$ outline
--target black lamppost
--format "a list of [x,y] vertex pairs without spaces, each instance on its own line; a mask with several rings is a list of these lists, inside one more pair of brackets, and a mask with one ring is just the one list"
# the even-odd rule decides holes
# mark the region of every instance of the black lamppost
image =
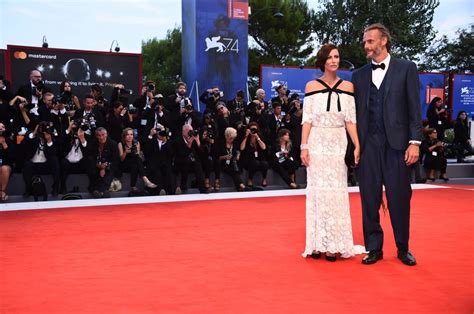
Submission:
[[112,52],[112,50],[114,43],[116,44],[115,49],[114,48],[115,52],[119,52],[120,50],[119,43],[115,40],[113,40],[111,44],[110,49],[109,51]]

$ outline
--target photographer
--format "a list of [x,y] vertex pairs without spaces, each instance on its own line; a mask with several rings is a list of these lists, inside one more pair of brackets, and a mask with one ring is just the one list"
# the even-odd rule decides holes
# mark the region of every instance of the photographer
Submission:
[[9,179],[12,171],[13,163],[15,159],[13,142],[10,138],[4,123],[0,122],[0,201],[7,201],[8,199],[7,191],[8,187]]
[[60,98],[65,105],[65,108],[69,117],[73,117],[75,113],[76,110],[80,109],[80,102],[77,96],[72,93],[72,87],[71,82],[66,80],[67,81],[62,81],[60,87]]
[[83,102],[83,107],[75,112],[74,119],[75,121],[82,120],[81,125],[84,129],[85,125],[88,128],[85,130],[87,135],[92,135],[96,128],[103,127],[105,124],[105,120],[103,115],[98,109],[94,107],[95,101],[94,96],[90,95],[86,95]]
[[102,198],[111,197],[108,191],[119,163],[119,158],[118,147],[116,142],[108,138],[107,129],[100,127],[95,130],[95,139],[92,143],[90,149],[90,159],[92,164],[95,165],[94,169],[91,173],[91,184],[90,188],[94,197],[97,198]]
[[175,143],[175,170],[181,174],[181,179],[180,188],[184,193],[187,189],[188,175],[190,171],[194,171],[196,183],[197,187],[201,193],[208,193],[212,190],[205,188],[204,181],[204,175],[200,159],[200,145],[199,132],[193,129],[191,125],[185,124],[182,128],[182,135],[181,139],[177,139]]
[[429,128],[434,128],[438,132],[438,140],[443,141],[445,136],[444,133],[445,129],[449,127],[449,124],[447,120],[447,106],[443,106],[443,100],[439,97],[434,97],[431,102],[427,110],[427,116]]
[[5,126],[11,127],[11,121],[10,121],[13,117],[13,109],[11,105],[10,107],[10,102],[13,98],[13,96],[10,89],[10,83],[1,76],[0,77],[0,122],[4,123]]
[[[108,100],[103,96],[103,92],[101,87],[97,84],[93,84],[90,89],[91,91],[90,96],[91,94],[94,100],[93,105],[93,106],[96,110],[100,112],[103,117],[105,117],[110,110],[110,104]],[[114,92],[117,96],[116,99],[112,99],[112,103],[114,103],[117,99],[118,101],[118,94],[115,90],[115,87],[112,93],[114,96]]]
[[23,176],[25,187],[24,197],[30,196],[32,191],[31,188],[32,178],[34,174],[51,174],[53,177],[52,195],[55,196],[59,194],[60,172],[57,151],[57,145],[53,139],[52,123],[47,121],[41,121],[35,128],[35,129],[26,136],[24,142],[26,161],[23,167]]
[[118,144],[118,150],[120,158],[120,169],[122,172],[126,172],[130,173],[130,182],[131,190],[134,192],[139,191],[136,187],[136,183],[139,175],[141,177],[144,183],[144,186],[151,189],[155,189],[157,185],[151,182],[145,174],[145,170],[143,165],[143,161],[141,155],[141,147],[139,142],[134,140],[133,129],[129,128],[125,128],[122,133],[122,140]]
[[69,125],[69,117],[65,108],[65,99],[60,97],[55,96],[51,93],[44,93],[43,100],[45,105],[44,109],[40,110],[40,117],[41,121],[49,121],[53,123],[53,127],[54,135],[63,134]]
[[216,112],[217,108],[216,108],[219,101],[223,101],[225,103],[223,99],[224,95],[222,91],[220,91],[218,86],[215,86],[210,89],[206,90],[199,98],[199,100],[205,104],[206,104],[206,108],[203,114],[210,113],[215,116]]
[[33,109],[38,107],[43,94],[47,92],[51,92],[51,90],[46,86],[42,80],[42,73],[37,70],[32,70],[30,73],[30,80],[29,84],[24,85],[20,86],[16,94],[18,96],[22,96],[31,107],[27,109]]
[[277,102],[281,104],[282,110],[285,114],[289,111],[290,107],[289,99],[288,98],[289,92],[287,88],[284,84],[279,84],[275,89],[278,94],[278,95],[272,98],[271,101],[272,106]]
[[212,189],[210,183],[210,175],[213,171],[215,175],[215,180],[214,189],[216,192],[220,191],[220,169],[219,152],[219,148],[215,138],[215,130],[210,125],[206,125],[202,130],[201,139],[201,154],[200,158],[202,162],[202,166],[204,170],[204,174],[205,178],[204,183],[206,189]]
[[296,177],[295,173],[298,166],[295,156],[293,147],[292,142],[290,138],[290,130],[282,128],[278,132],[278,138],[276,143],[270,156],[271,158],[271,163],[273,168],[280,176],[290,188],[295,189],[299,187],[296,183]]
[[232,100],[227,102],[226,106],[229,110],[230,112],[231,120],[236,121],[240,121],[245,124],[246,124],[245,117],[245,113],[246,107],[244,101],[244,97],[245,95],[243,90],[239,90],[238,92],[237,90],[236,97]]
[[[294,143],[301,143],[302,127],[301,129],[303,111],[301,101],[299,96],[296,92],[290,96],[290,109],[287,115],[291,117],[289,124],[286,125],[290,132],[291,141]],[[300,148],[298,144],[292,148],[294,151],[294,157],[297,165],[301,165],[300,154]]]
[[248,126],[244,137],[240,145],[240,149],[242,157],[241,159],[241,163],[244,168],[248,170],[248,177],[247,186],[253,187],[253,178],[256,172],[261,172],[262,176],[261,186],[266,187],[267,185],[267,173],[269,166],[266,157],[266,151],[267,147],[263,140],[257,123],[251,122]]
[[178,82],[176,86],[176,94],[168,96],[165,102],[165,109],[169,112],[170,118],[170,126],[173,138],[178,138],[181,132],[180,128],[179,121],[181,114],[181,109],[185,107],[187,96],[186,98],[187,87],[184,82]]
[[237,130],[230,127],[225,130],[224,136],[225,140],[219,146],[219,159],[222,171],[232,177],[233,182],[237,191],[245,191],[252,190],[245,186],[241,177],[241,171],[239,165],[240,154],[239,147],[235,144],[235,140],[237,137]]
[[470,138],[469,129],[466,111],[460,111],[457,116],[456,121],[454,125],[454,134],[455,132],[454,142],[457,147],[457,163],[464,162],[464,155],[465,157],[464,151],[467,151],[468,156],[473,154],[472,142]]
[[156,87],[155,82],[151,81],[147,81],[143,87],[142,88],[142,92],[140,96],[133,102],[134,107],[138,108],[138,112],[140,115],[145,111],[151,110],[154,106],[155,100]]
[[201,128],[202,122],[202,116],[200,112],[194,111],[194,108],[191,99],[187,99],[186,101],[185,99],[185,107],[180,109],[181,116],[180,114],[179,126],[181,127],[185,124],[191,124],[194,130],[198,130]]
[[152,109],[146,113],[143,118],[146,119],[146,123],[144,133],[149,135],[151,130],[155,128],[156,129],[160,124],[164,128],[170,128],[170,114],[168,110],[164,108],[164,100],[163,95],[159,94],[155,96],[155,101],[153,104]]
[[279,129],[284,128],[288,128],[291,121],[291,117],[289,114],[287,118],[287,116],[282,110],[282,105],[278,102],[275,102],[272,104],[274,112],[265,116],[265,122],[263,125],[267,126],[267,138],[270,143],[276,143],[278,133]]
[[94,166],[88,157],[88,143],[91,140],[86,139],[85,131],[80,126],[81,121],[70,121],[68,128],[62,133],[61,142],[61,148],[60,175],[61,179],[60,194],[67,194],[67,178],[71,173],[80,174],[87,174],[89,178],[89,186],[91,181],[92,171]]
[[432,128],[428,128],[426,131],[426,139],[422,143],[420,148],[425,156],[423,165],[425,169],[426,173],[427,179],[433,182],[437,179],[435,177],[435,173],[437,170],[441,172],[439,178],[446,182],[450,179],[446,175],[447,161],[444,155],[445,148],[445,144],[437,138],[438,134],[436,129]]
[[169,132],[162,126],[160,125],[155,128],[150,129],[149,135],[144,142],[144,151],[147,162],[147,172],[152,181],[157,183],[160,195],[166,195],[181,194],[181,188],[176,188],[176,177],[173,172],[173,167],[172,163],[174,155],[173,145],[169,138]]
[[260,125],[264,123],[264,119],[265,113],[272,113],[273,111],[265,101],[264,99],[266,95],[264,89],[258,89],[256,92],[256,98],[252,102],[248,104],[246,112],[246,117],[248,117],[248,122],[256,122],[260,124]]
[[120,142],[122,138],[122,133],[125,128],[129,126],[133,120],[133,118],[129,111],[123,105],[120,101],[116,101],[113,106],[112,111],[108,113],[107,120],[107,128],[110,138],[115,141]]

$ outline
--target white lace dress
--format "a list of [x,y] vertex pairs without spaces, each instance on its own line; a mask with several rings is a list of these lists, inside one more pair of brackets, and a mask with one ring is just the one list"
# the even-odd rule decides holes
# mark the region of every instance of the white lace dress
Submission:
[[[311,123],[312,126],[308,140],[309,154],[310,159],[307,171],[306,206],[306,245],[303,257],[310,255],[314,252],[340,253],[342,257],[347,258],[364,252],[364,246],[354,246],[353,240],[347,183],[347,168],[344,160],[347,144],[345,121],[356,123],[355,103],[353,95],[331,92],[330,107],[328,112],[328,92],[320,93],[309,93],[304,99],[303,123]],[[340,103],[340,111],[338,111],[338,96]]]

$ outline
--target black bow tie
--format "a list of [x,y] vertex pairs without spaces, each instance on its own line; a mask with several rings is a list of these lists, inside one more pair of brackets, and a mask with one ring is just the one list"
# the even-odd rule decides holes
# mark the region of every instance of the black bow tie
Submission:
[[377,70],[375,69],[379,68],[383,70],[385,70],[386,65],[383,63],[377,65],[377,64],[372,63],[371,65],[372,69],[373,70]]

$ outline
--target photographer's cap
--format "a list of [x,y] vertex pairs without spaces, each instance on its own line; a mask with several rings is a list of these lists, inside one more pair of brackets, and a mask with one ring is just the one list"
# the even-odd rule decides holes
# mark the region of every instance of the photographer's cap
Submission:
[[161,94],[158,94],[153,97],[157,99],[159,98],[163,98],[165,97]]
[[216,105],[216,110],[219,110],[221,108],[226,107],[224,103],[222,102],[218,102],[217,107]]

